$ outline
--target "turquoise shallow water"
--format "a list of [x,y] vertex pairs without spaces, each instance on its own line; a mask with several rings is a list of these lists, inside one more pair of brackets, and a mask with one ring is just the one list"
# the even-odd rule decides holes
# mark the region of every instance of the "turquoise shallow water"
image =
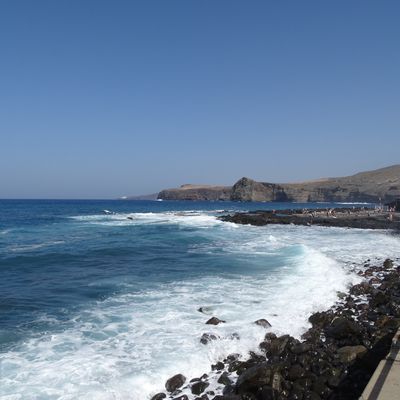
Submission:
[[[255,347],[265,332],[250,324],[254,319],[267,317],[276,331],[299,335],[307,326],[307,317],[311,312],[328,306],[334,302],[337,292],[358,278],[350,272],[350,267],[368,257],[384,257],[398,249],[398,239],[383,232],[318,228],[273,226],[260,228],[220,222],[215,218],[222,213],[235,210],[288,208],[286,204],[210,202],[86,201],[1,201],[0,207],[0,395],[8,399],[72,399],[76,398],[143,399],[163,387],[164,380],[172,374],[183,371],[192,376],[208,370],[210,363],[231,352],[245,352]],[[211,312],[228,321],[224,326],[217,329],[221,340],[205,349],[198,341],[204,330],[204,315],[196,311],[199,306],[208,306]],[[232,333],[240,333],[241,340],[232,340]],[[290,205],[303,209],[302,203]],[[306,206],[321,207],[320,203]]]

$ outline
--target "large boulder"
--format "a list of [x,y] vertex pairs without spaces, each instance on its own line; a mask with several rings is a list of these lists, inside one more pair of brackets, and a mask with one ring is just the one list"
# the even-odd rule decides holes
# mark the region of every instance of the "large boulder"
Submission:
[[298,355],[309,352],[312,348],[311,344],[306,342],[302,342],[304,343],[299,343],[292,346],[290,350],[291,350],[291,352],[297,355]]
[[217,325],[221,323],[225,323],[227,321],[221,320],[220,319],[216,317],[213,317],[209,319],[206,323],[207,324],[213,325]]
[[312,327],[320,328],[329,324],[333,317],[332,313],[328,312],[316,312],[309,317],[309,322],[314,326]]
[[284,335],[274,339],[272,339],[267,348],[267,355],[270,356],[280,356],[285,350],[288,344],[290,339],[290,335]]
[[374,288],[367,282],[365,281],[355,285],[350,289],[350,293],[356,296],[364,295],[368,294],[372,292]]
[[218,371],[223,370],[225,366],[223,362],[219,361],[215,364],[211,365],[212,371],[217,370]]
[[272,326],[266,319],[259,319],[254,322],[255,324],[265,328],[268,328]]
[[378,291],[372,298],[370,302],[370,304],[372,307],[376,307],[387,304],[390,300],[390,297],[386,294],[381,291]]
[[280,393],[272,387],[270,386],[264,386],[258,393],[258,397],[256,398],[263,400],[278,400],[282,399],[282,396],[280,396]]
[[229,379],[229,375],[226,371],[221,374],[222,375],[218,378],[217,382],[225,386],[233,384],[232,383],[232,382],[230,378]]
[[159,393],[155,395],[150,399],[152,400],[162,400],[166,398],[167,397],[166,394],[161,392],[162,393]]
[[299,364],[295,364],[291,366],[288,372],[288,376],[291,381],[295,381],[296,380],[304,377],[306,373],[305,369],[300,365]]
[[335,339],[342,339],[347,338],[351,336],[357,336],[361,334],[362,328],[354,321],[350,319],[343,317],[339,317],[334,319],[330,325],[326,330],[326,335]]
[[209,385],[209,383],[205,381],[200,381],[193,383],[191,387],[192,394],[199,395],[205,391],[205,390]]
[[390,259],[386,259],[383,264],[384,267],[387,268],[392,268],[393,266],[393,261]]
[[277,367],[273,365],[268,364],[267,362],[263,362],[255,365],[245,370],[239,377],[236,383],[236,392],[238,393],[255,392],[260,388],[267,385],[271,386],[274,373],[279,372]]
[[350,363],[360,357],[367,353],[367,349],[366,347],[361,345],[356,345],[358,346],[346,346],[339,348],[337,352],[339,356],[340,361],[344,363]]
[[167,381],[165,385],[166,390],[169,392],[173,392],[177,389],[181,387],[185,382],[186,381],[186,377],[181,374],[176,374],[178,375],[175,375],[169,379]]

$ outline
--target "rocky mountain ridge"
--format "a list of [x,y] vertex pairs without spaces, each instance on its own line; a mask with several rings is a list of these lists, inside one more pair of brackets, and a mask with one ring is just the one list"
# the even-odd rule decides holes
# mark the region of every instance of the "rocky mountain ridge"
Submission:
[[158,199],[167,200],[214,200],[227,201],[231,199],[232,190],[232,186],[224,186],[202,185],[194,185],[186,184],[178,188],[162,190],[158,195]]
[[389,202],[400,198],[400,165],[391,166],[371,171],[363,172],[347,177],[329,178],[298,183],[280,183],[260,182],[244,177],[239,180],[232,186],[192,185],[183,185],[179,188],[162,190],[158,195],[158,199],[171,200],[229,200],[233,201],[292,202]]

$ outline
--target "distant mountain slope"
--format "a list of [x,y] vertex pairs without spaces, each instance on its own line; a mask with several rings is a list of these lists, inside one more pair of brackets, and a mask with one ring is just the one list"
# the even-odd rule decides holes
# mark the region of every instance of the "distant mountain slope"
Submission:
[[231,187],[227,186],[195,185],[184,185],[179,188],[163,190],[159,193],[158,198],[172,200],[222,200],[245,201],[276,201],[299,202],[323,202],[327,201],[342,202],[388,202],[400,198],[400,165],[392,166],[372,171],[358,173],[349,177],[328,178],[298,183],[281,183],[258,182],[248,178],[242,178]]
[[158,199],[171,200],[230,200],[231,193],[232,187],[230,186],[197,185],[184,184],[180,188],[163,190],[158,194]]

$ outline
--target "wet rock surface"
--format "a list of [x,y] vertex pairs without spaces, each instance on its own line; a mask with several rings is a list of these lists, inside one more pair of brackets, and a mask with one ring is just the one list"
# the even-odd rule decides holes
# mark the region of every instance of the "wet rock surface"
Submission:
[[[190,399],[229,400],[283,400],[287,399],[314,400],[326,399],[333,400],[353,400],[358,399],[380,361],[385,357],[390,348],[392,338],[400,326],[400,273],[399,260],[394,261],[388,259],[376,266],[370,265],[370,259],[358,273],[364,279],[362,283],[353,286],[331,309],[311,315],[309,319],[311,328],[303,334],[301,340],[285,335],[278,336],[271,332],[266,333],[257,353],[251,352],[246,360],[234,353],[211,367],[218,390],[210,390],[209,377],[205,375],[189,384],[192,395],[197,395]],[[183,385],[185,381],[175,376],[168,380],[177,383],[168,385],[172,392]],[[186,394],[177,392],[168,397],[183,399]],[[210,340],[216,340],[209,334],[205,334],[206,344]],[[163,398],[159,393],[151,400],[159,400]]]
[[153,400],[162,400],[166,398],[167,397],[165,393],[159,393],[155,395],[150,399]]
[[185,376],[181,374],[178,374],[174,376],[167,380],[165,387],[168,392],[173,392],[177,389],[181,387],[185,382],[186,381],[186,377]]
[[209,319],[206,323],[206,324],[213,325],[217,325],[221,323],[225,323],[227,321],[221,320],[220,319],[216,317],[213,317]]
[[209,343],[211,341],[216,340],[220,337],[218,335],[211,333],[205,333],[201,336],[200,341],[201,343],[205,345]]
[[266,319],[259,319],[254,322],[257,325],[261,326],[265,328],[268,328],[272,326]]
[[204,392],[209,385],[209,383],[205,381],[199,381],[197,382],[192,384],[191,389],[192,393],[198,395]]

